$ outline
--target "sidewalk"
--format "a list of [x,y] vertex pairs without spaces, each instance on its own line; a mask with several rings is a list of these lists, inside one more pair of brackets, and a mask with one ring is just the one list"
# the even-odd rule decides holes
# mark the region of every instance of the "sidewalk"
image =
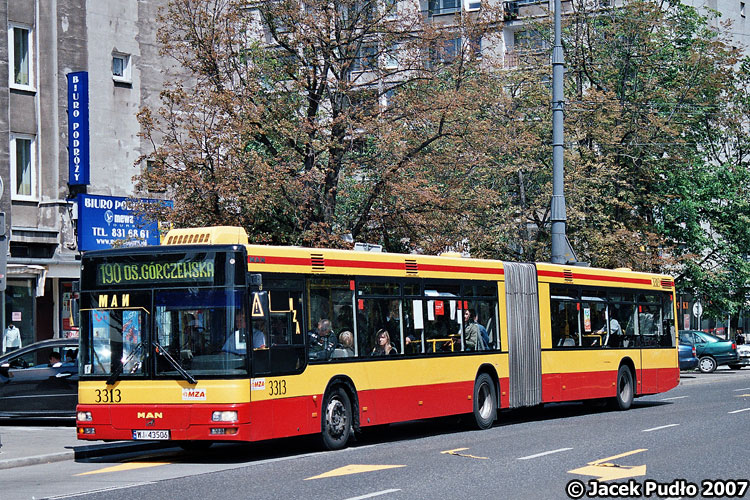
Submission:
[[45,421],[38,420],[28,423],[17,421],[0,420],[0,470],[24,466],[109,455],[112,454],[163,448],[165,443],[159,442],[116,442],[106,443],[99,441],[79,441],[76,437],[76,429],[72,423],[58,420],[52,421],[47,426]]

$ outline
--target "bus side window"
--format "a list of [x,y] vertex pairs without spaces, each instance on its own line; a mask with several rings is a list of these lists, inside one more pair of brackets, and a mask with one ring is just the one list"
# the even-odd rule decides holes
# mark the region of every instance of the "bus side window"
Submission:
[[659,346],[670,347],[674,346],[675,328],[674,311],[671,292],[667,292],[662,294],[662,327],[660,333]]
[[560,348],[580,346],[580,336],[578,307],[581,303],[561,300],[553,300],[551,304],[552,342],[554,347]]

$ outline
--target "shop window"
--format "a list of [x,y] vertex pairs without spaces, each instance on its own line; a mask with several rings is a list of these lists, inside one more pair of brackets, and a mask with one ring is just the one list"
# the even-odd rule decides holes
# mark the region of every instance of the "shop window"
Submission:
[[8,280],[5,293],[5,323],[3,331],[6,333],[11,324],[19,330],[22,346],[25,346],[36,341],[35,335],[34,312],[35,300],[36,296],[35,291],[36,288],[34,280]]

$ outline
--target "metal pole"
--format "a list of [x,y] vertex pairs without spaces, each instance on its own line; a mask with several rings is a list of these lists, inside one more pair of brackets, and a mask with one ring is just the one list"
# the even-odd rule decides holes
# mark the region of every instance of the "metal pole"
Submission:
[[561,0],[554,0],[554,44],[552,60],[552,67],[553,93],[552,97],[553,125],[553,192],[551,204],[551,263],[563,264],[569,261],[568,246],[566,235],[566,207],[563,182],[564,168],[563,158],[564,146],[563,121],[564,117],[564,94],[563,87],[564,73],[563,50],[561,42]]

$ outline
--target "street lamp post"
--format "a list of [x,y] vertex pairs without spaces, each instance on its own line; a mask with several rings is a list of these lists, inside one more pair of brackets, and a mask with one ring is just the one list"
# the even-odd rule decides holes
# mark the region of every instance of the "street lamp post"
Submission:
[[561,264],[575,262],[576,258],[566,236],[566,206],[563,181],[564,171],[564,134],[563,130],[564,110],[564,59],[561,38],[561,0],[554,0],[554,43],[552,59],[552,77],[553,91],[552,95],[553,125],[553,190],[550,215],[551,225],[551,262]]

